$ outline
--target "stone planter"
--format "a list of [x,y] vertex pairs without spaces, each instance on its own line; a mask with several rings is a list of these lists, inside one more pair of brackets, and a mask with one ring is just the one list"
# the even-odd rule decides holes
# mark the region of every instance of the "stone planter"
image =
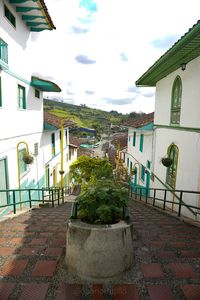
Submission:
[[92,225],[84,223],[78,219],[68,221],[67,234],[66,257],[65,259],[68,270],[82,278],[91,279],[104,279],[113,277],[127,270],[132,266],[133,260],[133,244],[132,239],[133,225],[129,224],[124,221],[120,221],[119,223],[111,225]]

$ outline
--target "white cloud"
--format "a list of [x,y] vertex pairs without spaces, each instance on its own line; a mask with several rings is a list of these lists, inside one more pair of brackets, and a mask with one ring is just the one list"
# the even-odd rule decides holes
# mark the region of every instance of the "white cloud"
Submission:
[[[150,112],[154,110],[154,97],[151,89],[136,89],[135,94],[130,92],[130,86],[134,92],[134,82],[168,49],[152,46],[155,41],[163,41],[162,45],[170,46],[175,41],[168,38],[167,44],[164,43],[168,37],[175,36],[179,37],[195,24],[199,18],[200,4],[199,0],[191,0],[187,7],[179,0],[175,1],[169,0],[165,2],[158,0],[149,1],[145,0],[138,1],[126,0],[96,0],[97,10],[91,14],[85,7],[79,7],[80,0],[67,1],[63,0],[45,0],[48,10],[57,29],[53,31],[46,31],[39,33],[33,33],[27,48],[33,58],[30,63],[37,73],[53,78],[56,83],[60,85],[63,92],[59,96],[69,98],[68,91],[72,93],[74,103],[78,104],[83,103],[87,105],[106,110],[117,110],[121,112],[139,111]],[[103,102],[103,99],[126,99],[133,97],[132,104],[117,105]],[[84,58],[96,63],[90,64],[78,63]],[[89,90],[95,93],[84,93]]]

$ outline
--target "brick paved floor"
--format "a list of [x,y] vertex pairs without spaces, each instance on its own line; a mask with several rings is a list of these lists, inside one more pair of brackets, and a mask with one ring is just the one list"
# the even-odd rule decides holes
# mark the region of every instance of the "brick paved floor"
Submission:
[[130,213],[134,226],[134,264],[130,271],[126,272],[115,279],[109,280],[104,283],[97,281],[93,283],[81,280],[68,273],[64,263],[67,219],[71,209],[71,204],[67,203],[55,208],[47,208],[35,209],[0,223],[0,300],[45,300],[74,300],[78,299],[93,300],[133,300],[137,299],[164,300],[180,299],[187,300],[200,300],[200,229],[171,217],[141,203],[133,202],[131,206]]

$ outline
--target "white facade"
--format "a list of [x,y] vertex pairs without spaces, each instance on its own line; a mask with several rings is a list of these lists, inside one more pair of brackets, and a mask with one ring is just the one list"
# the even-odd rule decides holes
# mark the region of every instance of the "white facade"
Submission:
[[[26,188],[38,189],[46,186],[46,165],[50,164],[50,172],[59,163],[60,157],[60,130],[55,130],[56,155],[52,157],[51,142],[51,137],[49,133],[43,132],[43,92],[45,89],[32,85],[31,78],[36,70],[31,69],[29,62],[31,58],[28,54],[27,48],[28,40],[31,39],[31,31],[38,31],[39,25],[34,29],[28,27],[28,22],[23,21],[21,13],[17,13],[15,5],[24,6],[39,5],[42,3],[21,2],[11,5],[9,1],[4,1],[0,0],[0,129],[0,190]],[[34,162],[29,165],[23,164],[22,159],[18,155],[23,149],[30,152],[34,157]],[[0,191],[0,205],[5,205],[13,201],[13,193],[7,194]],[[69,168],[69,162],[65,159],[69,150],[69,142],[65,141],[64,150],[64,160],[63,165],[67,172]],[[6,16],[5,4],[15,21],[15,27]],[[38,16],[33,22],[41,22],[39,14],[48,12],[37,10],[30,13],[32,16],[35,12]],[[44,29],[54,29],[47,23]],[[16,194],[16,202],[19,201],[19,191]],[[22,192],[22,199],[26,198],[25,192]],[[36,199],[42,198],[37,192]],[[50,177],[50,187],[53,183]],[[42,83],[48,83],[44,79]],[[26,12],[24,17],[29,16]],[[53,89],[47,91],[55,91]],[[49,14],[47,18],[49,21]],[[58,183],[59,179],[57,175]]]
[[128,143],[127,152],[125,156],[125,164],[128,168],[129,175],[134,170],[131,181],[133,186],[146,187],[150,187],[150,173],[152,162],[152,157],[153,129],[149,129],[135,128],[129,128],[128,135]]
[[[154,118],[155,128],[153,170],[154,174],[162,181],[159,181],[155,176],[155,181],[151,183],[153,188],[170,188],[167,183],[167,168],[162,165],[161,158],[167,155],[168,148],[171,144],[176,146],[178,155],[177,166],[174,189],[179,190],[200,191],[200,120],[199,116],[200,108],[200,102],[199,100],[200,94],[199,75],[200,65],[200,56],[189,63],[188,63],[185,71],[182,71],[181,68],[170,74],[156,84],[155,120]],[[182,96],[181,105],[180,124],[177,126],[170,125],[171,103],[173,83],[178,75],[181,79],[182,85]],[[183,193],[183,199],[184,203],[200,207],[200,195]],[[187,209],[183,207],[182,210],[182,214],[191,218],[198,218],[198,214],[196,217]],[[178,206],[174,205],[168,204],[169,209],[178,210]],[[180,200],[172,195],[171,196],[171,200],[178,202]],[[177,192],[178,198],[181,194]],[[194,208],[194,212],[198,212]]]

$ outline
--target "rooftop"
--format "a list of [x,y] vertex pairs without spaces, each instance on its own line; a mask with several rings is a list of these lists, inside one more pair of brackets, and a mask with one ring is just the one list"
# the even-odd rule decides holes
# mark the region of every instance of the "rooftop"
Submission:
[[183,63],[186,64],[200,55],[200,19],[193,27],[189,29],[189,31],[182,36],[174,45],[155,62],[136,82],[136,86],[155,86],[157,82],[179,68],[180,68]]
[[44,112],[44,122],[47,126],[48,125],[52,126],[52,129],[57,129],[61,128],[62,124],[63,121],[63,126],[66,127],[74,126],[75,124],[76,123],[72,121],[64,118],[62,118],[52,114],[45,111]]

